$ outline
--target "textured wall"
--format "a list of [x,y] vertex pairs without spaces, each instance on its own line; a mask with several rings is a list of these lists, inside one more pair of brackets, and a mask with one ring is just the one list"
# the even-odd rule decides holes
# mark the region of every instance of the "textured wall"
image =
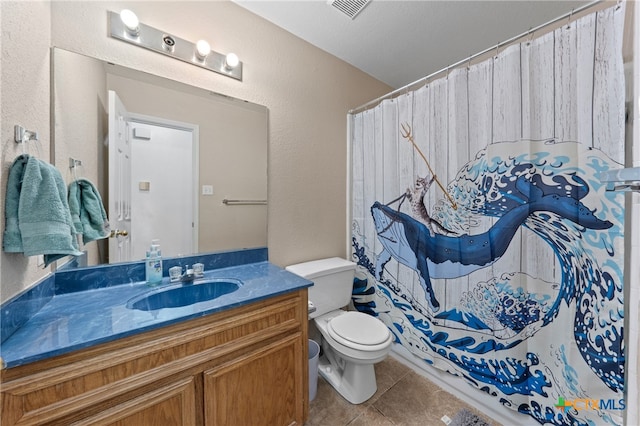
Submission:
[[[52,6],[47,2],[13,2],[1,1],[0,6],[0,44],[2,52],[0,92],[2,167],[0,182],[2,230],[4,230],[4,204],[8,171],[15,157],[22,153],[22,148],[14,142],[14,125],[19,124],[30,130],[38,131],[41,143],[39,152],[30,144],[30,153],[38,155],[42,159],[49,160],[50,92],[49,65],[49,49],[51,42],[50,10]],[[0,298],[4,301],[47,273],[42,267],[38,267],[36,258],[27,258],[20,254],[6,254],[2,252],[0,266]]]
[[[264,105],[269,109],[269,172],[268,243],[271,261],[281,266],[324,256],[346,256],[347,110],[390,91],[389,87],[317,48],[228,1],[202,2],[80,2],[1,2],[2,22],[2,98],[3,180],[17,151],[13,146],[5,153],[14,121],[38,129],[46,142],[49,134],[49,46],[56,46]],[[144,23],[170,32],[187,40],[208,39],[214,51],[237,53],[244,64],[244,81],[240,82],[122,42],[108,37],[107,10],[118,11],[130,7]],[[2,253],[2,300],[6,300],[46,273],[21,255],[7,255]],[[23,52],[22,47],[33,44]]]

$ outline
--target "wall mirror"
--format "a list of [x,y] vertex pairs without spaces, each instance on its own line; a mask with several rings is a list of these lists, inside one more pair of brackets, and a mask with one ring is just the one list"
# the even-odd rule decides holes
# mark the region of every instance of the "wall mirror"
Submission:
[[[267,179],[268,111],[266,107],[61,49],[53,47],[52,108],[52,160],[69,184],[79,178],[91,182],[101,195],[113,233],[118,234],[106,239],[90,242],[83,246],[87,253],[87,265],[142,259],[152,237],[160,239],[163,256],[177,256],[205,252],[267,246]],[[119,185],[130,201],[121,201],[109,193],[114,187],[114,160],[109,158],[110,138],[117,133],[112,126],[123,118],[109,113],[110,93],[114,93],[128,111],[126,123],[120,122],[126,142],[131,145],[131,172],[122,174]],[[120,257],[115,247],[128,247],[129,259]],[[187,132],[186,139],[172,133],[175,129]],[[121,213],[108,213],[115,208]],[[123,226],[130,226],[123,234]],[[116,224],[116,215],[121,222]]]

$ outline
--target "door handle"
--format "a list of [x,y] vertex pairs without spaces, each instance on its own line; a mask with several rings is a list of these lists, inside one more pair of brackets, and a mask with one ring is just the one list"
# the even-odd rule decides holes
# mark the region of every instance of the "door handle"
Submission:
[[113,238],[117,236],[126,236],[129,234],[127,230],[111,230],[109,237],[109,238]]

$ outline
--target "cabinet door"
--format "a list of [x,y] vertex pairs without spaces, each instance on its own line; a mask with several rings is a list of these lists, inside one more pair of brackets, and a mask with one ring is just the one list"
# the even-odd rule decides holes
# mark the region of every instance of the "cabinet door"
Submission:
[[81,425],[138,426],[180,425],[191,426],[196,423],[195,382],[193,378],[189,377],[144,394],[126,402],[108,409],[88,418],[72,423],[75,426]]
[[301,334],[297,334],[278,341],[226,363],[204,372],[204,390],[205,424],[210,426],[263,425],[276,426],[280,425],[303,424],[304,396],[308,390],[302,390],[305,372],[302,367],[307,365],[302,359],[304,352],[301,346]]

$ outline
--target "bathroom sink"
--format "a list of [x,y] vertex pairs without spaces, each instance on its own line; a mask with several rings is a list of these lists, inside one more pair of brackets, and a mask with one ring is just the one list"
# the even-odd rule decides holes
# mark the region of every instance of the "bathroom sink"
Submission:
[[126,305],[128,309],[136,309],[145,311],[149,311],[166,308],[173,308],[186,306],[200,302],[209,301],[238,290],[242,286],[242,282],[238,280],[225,278],[226,279],[211,279],[191,284],[178,284],[157,289],[135,297],[129,300]]

